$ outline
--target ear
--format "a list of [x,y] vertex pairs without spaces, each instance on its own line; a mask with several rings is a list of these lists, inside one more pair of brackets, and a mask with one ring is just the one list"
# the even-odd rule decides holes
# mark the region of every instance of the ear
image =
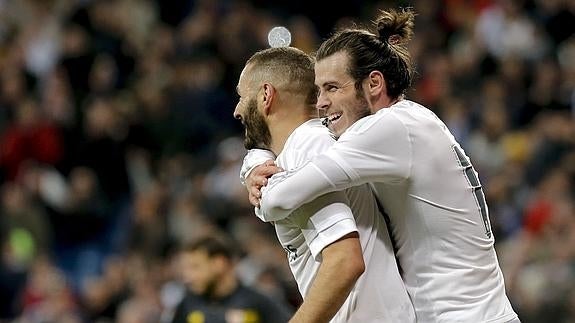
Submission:
[[367,89],[370,96],[378,96],[387,94],[387,91],[385,79],[383,75],[380,71],[371,71],[367,79]]
[[262,86],[263,93],[262,94],[262,104],[264,116],[270,114],[271,110],[271,106],[274,100],[276,95],[276,91],[272,84],[268,83],[264,83]]

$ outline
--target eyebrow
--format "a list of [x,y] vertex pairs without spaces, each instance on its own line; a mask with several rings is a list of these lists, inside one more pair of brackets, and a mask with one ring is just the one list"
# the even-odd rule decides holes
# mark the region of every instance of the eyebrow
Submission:
[[355,81],[351,80],[347,81],[348,82],[342,83],[337,81],[331,80],[332,81],[327,81],[323,83],[319,86],[317,87],[323,87],[321,88],[328,86],[333,85],[341,88],[346,87],[353,83]]
[[335,81],[327,81],[318,86],[319,87],[324,87],[330,85],[339,85],[339,82]]

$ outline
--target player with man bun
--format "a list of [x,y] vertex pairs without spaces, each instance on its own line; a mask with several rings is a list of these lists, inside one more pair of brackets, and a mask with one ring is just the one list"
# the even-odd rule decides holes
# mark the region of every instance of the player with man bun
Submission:
[[[262,191],[258,216],[265,221],[276,221],[286,217],[303,204],[327,193],[366,183],[370,183],[382,209],[387,213],[404,282],[415,307],[417,320],[421,322],[519,322],[506,295],[503,276],[499,266],[485,198],[478,176],[466,154],[444,123],[429,109],[404,97],[413,77],[413,67],[406,45],[412,34],[414,15],[411,10],[393,11],[381,11],[376,21],[377,33],[362,29],[345,29],[336,33],[321,45],[316,54],[315,82],[319,89],[317,108],[325,111],[330,129],[341,135],[333,146],[296,171],[281,173],[272,177]],[[354,104],[367,106],[373,114],[363,118],[347,128],[345,108]],[[263,165],[253,171],[251,184],[271,171]],[[250,185],[251,192],[256,194],[257,185]]]

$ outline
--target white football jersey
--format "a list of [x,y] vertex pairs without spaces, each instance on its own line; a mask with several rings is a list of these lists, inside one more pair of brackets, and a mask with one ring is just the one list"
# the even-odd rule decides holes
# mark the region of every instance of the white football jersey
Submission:
[[[274,222],[278,240],[287,252],[289,264],[304,300],[321,264],[321,252],[325,247],[351,232],[358,231],[365,264],[365,271],[359,279],[347,299],[331,322],[415,322],[415,312],[397,268],[397,264],[385,222],[379,211],[370,187],[368,184],[321,196],[291,213],[287,218]],[[298,127],[287,140],[283,150],[276,159],[276,164],[284,169],[295,169],[304,165],[313,157],[327,150],[335,141],[328,129],[322,125],[320,119],[313,119]]]
[[305,166],[294,172],[283,172],[262,191],[260,217],[267,221],[280,219],[303,203],[328,192],[370,182],[391,221],[392,233],[405,284],[415,307],[418,322],[508,322],[517,318],[506,295],[503,277],[496,256],[486,203],[478,177],[468,158],[442,121],[431,111],[413,101],[403,100],[398,103],[360,120],[350,127],[326,153],[318,156]]

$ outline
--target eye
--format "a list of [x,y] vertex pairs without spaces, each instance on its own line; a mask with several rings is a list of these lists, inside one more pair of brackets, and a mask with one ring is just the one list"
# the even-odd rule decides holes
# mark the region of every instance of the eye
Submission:
[[338,87],[334,85],[327,85],[326,87],[326,91],[330,92],[334,92],[338,90]]

